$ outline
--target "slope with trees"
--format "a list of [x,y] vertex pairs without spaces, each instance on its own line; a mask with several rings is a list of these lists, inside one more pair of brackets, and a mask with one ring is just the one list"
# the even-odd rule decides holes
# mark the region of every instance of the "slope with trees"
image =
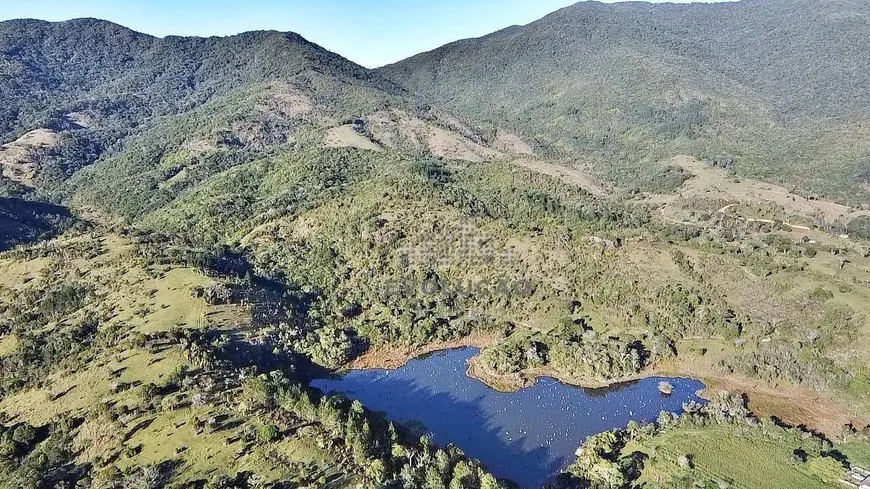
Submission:
[[678,154],[694,155],[743,175],[784,183],[804,193],[827,195],[849,203],[867,203],[868,139],[868,90],[861,74],[868,71],[866,47],[870,42],[870,10],[863,2],[769,1],[748,1],[690,5],[580,2],[525,26],[514,26],[481,38],[459,41],[380,69],[381,73],[416,94],[458,114],[507,127],[527,137],[542,153],[578,152],[594,161],[600,174],[627,187],[640,187],[665,170],[654,163]]

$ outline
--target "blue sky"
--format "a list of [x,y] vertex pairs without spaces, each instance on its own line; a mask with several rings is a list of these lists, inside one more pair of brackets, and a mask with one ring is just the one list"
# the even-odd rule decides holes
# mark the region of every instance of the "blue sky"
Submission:
[[571,4],[577,0],[298,0],[0,0],[0,20],[19,18],[34,18],[55,21],[84,17],[94,17],[113,21],[139,31],[159,36],[171,35],[228,35],[260,29],[298,32],[306,38],[365,66],[374,67],[393,62],[462,38],[477,37],[511,25],[529,23],[553,11]]

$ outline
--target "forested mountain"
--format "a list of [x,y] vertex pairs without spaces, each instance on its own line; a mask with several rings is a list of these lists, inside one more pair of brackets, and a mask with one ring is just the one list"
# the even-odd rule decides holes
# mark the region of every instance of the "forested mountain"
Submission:
[[393,93],[400,91],[396,86],[382,80],[368,71],[292,33],[252,32],[225,38],[188,38],[178,37],[154,38],[102,20],[81,19],[59,23],[30,20],[0,22],[0,93],[4,101],[0,121],[0,134],[5,140],[17,131],[28,130],[40,125],[63,124],[60,114],[90,110],[104,117],[118,117],[136,122],[143,117],[167,115],[186,111],[211,99],[243,87],[274,80],[287,79],[305,72],[315,73],[345,82]]
[[[288,86],[274,97],[286,97],[282,106],[290,113],[307,103],[354,112],[350,105],[357,101],[366,107],[377,107],[401,91],[368,71],[293,34],[254,32],[228,38],[153,38],[105,21],[83,19],[60,23],[36,21],[11,21],[0,24],[0,94],[4,102],[0,114],[0,134],[4,176],[29,186],[54,187],[82,167],[123,148],[127,137],[149,132],[158,119],[183,115],[215,99],[233,100],[245,94],[253,97],[271,81],[280,81]],[[214,129],[232,133],[229,127],[238,113],[230,107],[209,113],[217,118]],[[264,112],[262,120],[279,113],[264,123],[282,124],[275,119],[288,119],[278,109]],[[173,131],[176,141],[190,137],[189,128]],[[316,101],[301,97],[300,93],[323,95]],[[138,162],[146,167],[153,162]]]
[[4,103],[0,124],[2,193],[13,196],[34,188],[39,196],[95,208],[109,215],[133,218],[166,204],[208,177],[239,164],[250,162],[279,147],[346,146],[380,151],[385,149],[479,160],[500,155],[477,131],[446,114],[406,97],[403,89],[372,72],[291,33],[253,32],[225,38],[153,38],[104,21],[85,19],[66,22],[16,21],[0,23],[0,50],[3,70],[1,87]]
[[866,82],[870,66],[870,4],[847,0],[745,0],[737,3],[669,4],[581,2],[523,27],[514,26],[478,39],[462,40],[383,68],[379,71],[408,89],[462,115],[477,116],[508,126],[533,141],[539,150],[557,153],[576,150],[595,161],[604,174],[629,186],[658,159],[684,153],[703,158],[744,175],[760,177],[853,202],[868,202],[870,195],[863,187],[870,178],[870,85]]

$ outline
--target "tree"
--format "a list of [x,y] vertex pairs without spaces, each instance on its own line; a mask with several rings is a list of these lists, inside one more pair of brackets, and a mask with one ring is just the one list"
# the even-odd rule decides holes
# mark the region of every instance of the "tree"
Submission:
[[376,485],[381,485],[386,481],[387,471],[384,461],[380,459],[376,459],[366,466],[366,475],[369,480]]
[[495,477],[488,473],[486,473],[481,476],[480,489],[503,489],[503,487],[498,481]]
[[268,443],[277,440],[280,436],[280,429],[276,425],[272,424],[266,424],[261,426],[258,432],[258,436],[260,440]]
[[439,471],[436,466],[430,465],[426,470],[425,480],[423,485],[423,489],[447,489],[444,482],[442,475]]
[[474,481],[474,474],[469,464],[464,460],[460,460],[455,464],[453,471],[453,475],[449,485],[449,489],[469,489],[472,485]]

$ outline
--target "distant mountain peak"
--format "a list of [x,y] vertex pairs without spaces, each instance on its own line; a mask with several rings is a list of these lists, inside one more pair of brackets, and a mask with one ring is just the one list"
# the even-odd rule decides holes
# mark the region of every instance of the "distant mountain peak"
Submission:
[[[701,158],[723,158],[747,174],[847,199],[865,195],[855,177],[870,159],[870,146],[854,128],[870,121],[870,86],[863,81],[870,70],[870,3],[853,0],[744,0],[740,2],[677,4],[635,2],[617,3],[579,2],[524,26],[502,30],[480,38],[458,41],[379,69],[383,75],[458,115],[503,121],[547,152],[576,152],[595,159],[615,177],[630,181],[634,176],[619,177],[616,162],[691,153]],[[837,168],[837,185],[807,169],[820,167]],[[843,145],[847,133],[858,145]]]

